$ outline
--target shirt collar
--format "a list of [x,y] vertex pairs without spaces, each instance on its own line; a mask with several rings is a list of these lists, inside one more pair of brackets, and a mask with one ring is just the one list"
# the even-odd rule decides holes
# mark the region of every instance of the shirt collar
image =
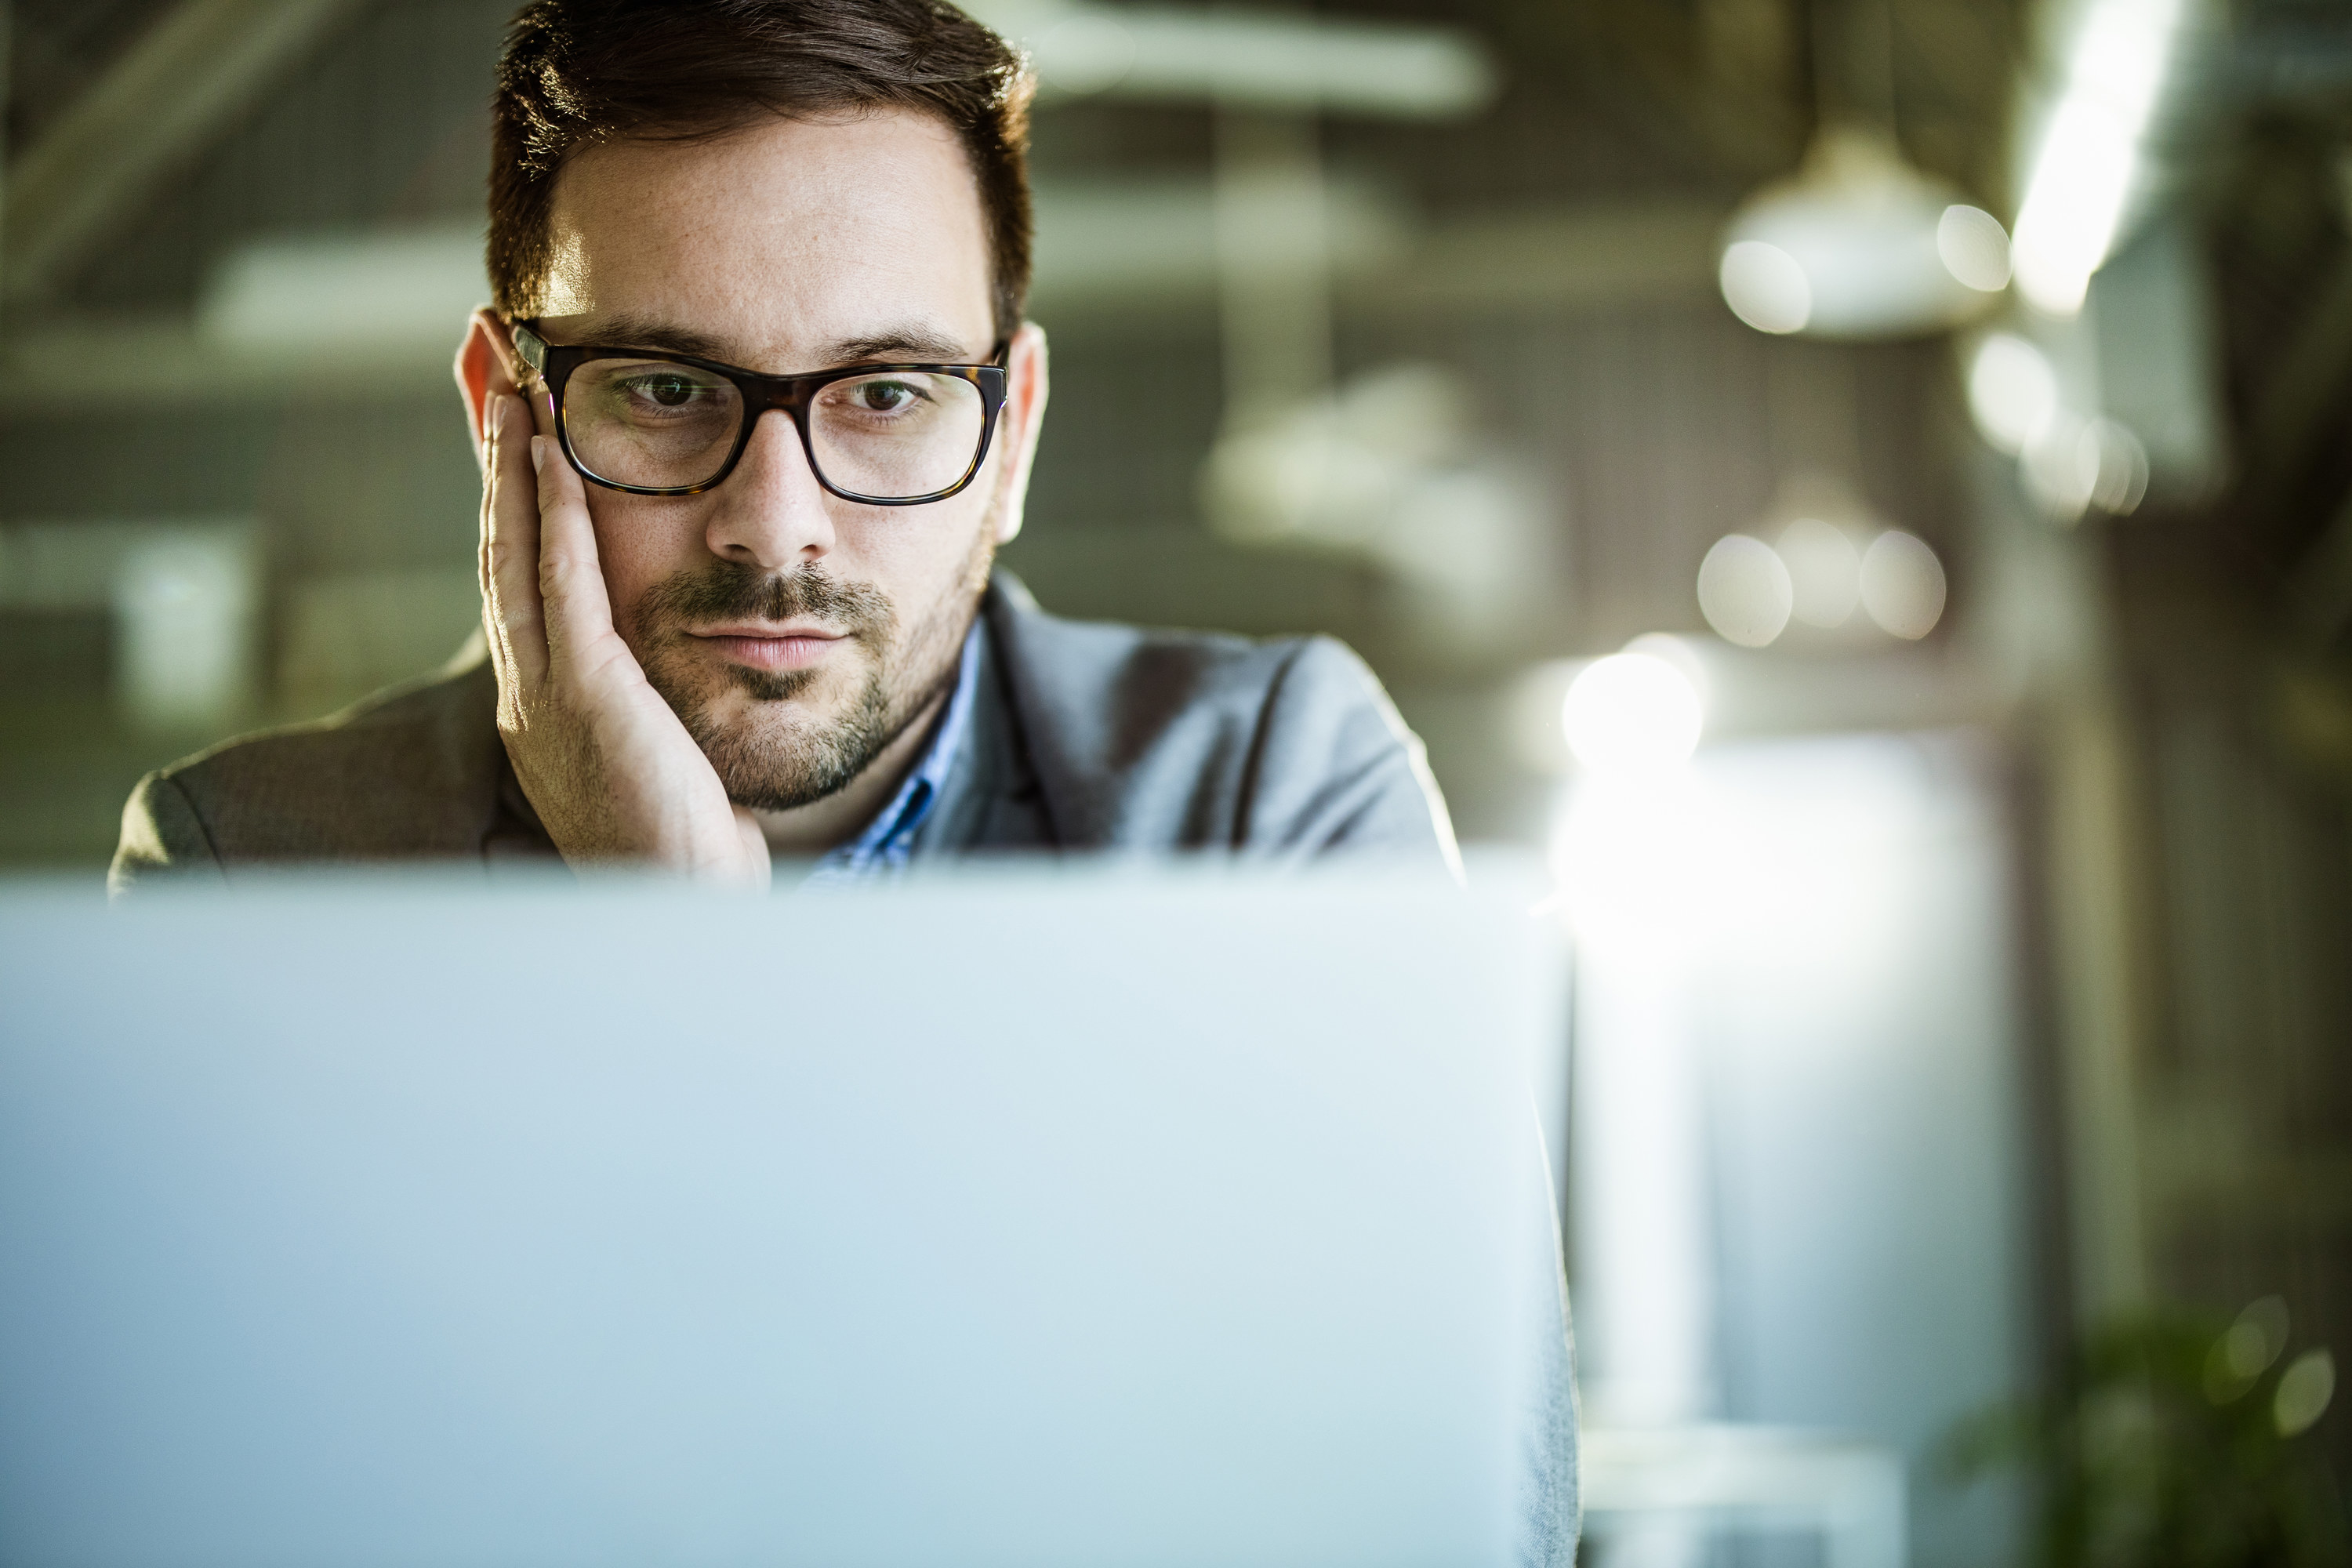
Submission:
[[976,616],[962,647],[955,684],[925,752],[893,796],[857,836],[821,858],[802,886],[820,886],[858,880],[903,868],[908,858],[915,835],[933,809],[969,730],[978,677],[982,621]]

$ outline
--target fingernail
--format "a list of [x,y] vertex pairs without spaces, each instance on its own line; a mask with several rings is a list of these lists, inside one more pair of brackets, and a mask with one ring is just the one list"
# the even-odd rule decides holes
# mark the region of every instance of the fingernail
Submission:
[[543,472],[545,462],[545,454],[546,437],[535,435],[530,439],[530,454],[532,466],[535,472]]

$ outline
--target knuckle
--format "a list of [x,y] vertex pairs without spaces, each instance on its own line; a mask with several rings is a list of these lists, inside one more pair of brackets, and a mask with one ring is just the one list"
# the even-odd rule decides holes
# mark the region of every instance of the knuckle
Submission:
[[565,550],[549,550],[542,552],[540,566],[540,575],[543,588],[551,592],[561,591],[576,584],[580,579],[581,563],[572,552]]

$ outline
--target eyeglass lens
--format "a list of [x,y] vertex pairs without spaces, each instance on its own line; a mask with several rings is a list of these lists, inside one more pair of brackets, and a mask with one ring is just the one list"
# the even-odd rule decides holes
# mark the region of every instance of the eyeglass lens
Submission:
[[[728,378],[688,365],[653,360],[591,360],[572,373],[564,390],[564,421],[573,453],[583,467],[600,479],[642,489],[690,489],[709,483],[724,468],[744,418],[745,400]],[[974,383],[949,374],[893,370],[827,383],[815,395],[809,410],[810,453],[819,475],[836,489],[880,500],[932,495],[955,484],[971,465],[986,423],[982,394]]]

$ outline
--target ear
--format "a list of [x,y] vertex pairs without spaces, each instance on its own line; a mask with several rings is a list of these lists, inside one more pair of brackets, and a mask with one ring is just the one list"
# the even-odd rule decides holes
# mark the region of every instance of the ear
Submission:
[[488,402],[494,395],[520,395],[523,386],[533,377],[517,358],[509,327],[488,309],[474,310],[455,363],[455,375],[466,405],[471,437],[478,464],[486,462]]
[[1025,498],[1049,392],[1047,340],[1042,328],[1033,322],[1024,322],[1013,341],[1008,354],[1008,395],[999,422],[998,438],[1007,457],[1000,481],[996,534],[999,546],[1011,542],[1023,526]]

